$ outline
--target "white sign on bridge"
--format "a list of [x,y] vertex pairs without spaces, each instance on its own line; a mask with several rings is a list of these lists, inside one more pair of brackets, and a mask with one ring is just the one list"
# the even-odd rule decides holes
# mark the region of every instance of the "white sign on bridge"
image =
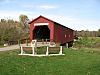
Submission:
[[38,26],[49,25],[49,23],[34,23],[34,26]]

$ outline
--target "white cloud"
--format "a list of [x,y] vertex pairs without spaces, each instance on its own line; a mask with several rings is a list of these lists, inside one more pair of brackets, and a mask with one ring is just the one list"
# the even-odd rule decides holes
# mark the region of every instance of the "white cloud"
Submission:
[[42,5],[38,6],[38,8],[43,9],[53,9],[58,8],[58,6],[48,5]]
[[34,8],[34,5],[26,4],[20,6],[23,6],[21,7],[28,8]]
[[25,8],[29,8],[30,10],[30,8],[41,9],[47,10],[51,9],[55,9],[59,7],[56,5],[44,5],[46,4],[42,5],[40,5],[36,4],[38,5],[30,4],[21,4],[20,6]]
[[0,11],[0,19],[3,19],[1,18],[6,19],[10,19],[19,20],[19,15],[23,14],[26,15],[30,18],[33,18],[30,16],[34,14],[34,13],[30,11]]

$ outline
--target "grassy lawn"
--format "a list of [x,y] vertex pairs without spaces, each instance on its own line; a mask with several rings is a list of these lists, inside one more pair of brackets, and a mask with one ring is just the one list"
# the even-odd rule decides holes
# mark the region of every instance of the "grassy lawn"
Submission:
[[20,56],[18,55],[19,51],[17,50],[14,51],[0,52],[0,75],[100,75],[100,54],[98,53],[91,53],[85,52],[81,50],[75,50],[69,49],[65,49],[65,54],[67,55],[63,56],[59,56],[43,57],[38,57],[24,56]]

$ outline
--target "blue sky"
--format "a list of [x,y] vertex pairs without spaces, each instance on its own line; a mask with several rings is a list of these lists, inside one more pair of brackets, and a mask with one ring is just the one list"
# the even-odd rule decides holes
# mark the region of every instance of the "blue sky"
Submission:
[[16,20],[20,19],[18,18],[20,14],[24,14],[28,16],[30,20],[31,20],[39,16],[40,15],[42,15],[55,21],[66,26],[71,28],[75,30],[96,30],[100,29],[100,0],[0,0],[0,18],[9,19],[9,18],[12,19]]

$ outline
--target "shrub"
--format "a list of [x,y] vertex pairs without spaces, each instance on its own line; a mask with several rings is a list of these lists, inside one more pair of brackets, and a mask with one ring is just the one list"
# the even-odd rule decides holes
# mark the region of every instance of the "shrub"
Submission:
[[80,37],[82,38],[78,38],[80,39],[74,42],[74,47],[79,47],[77,48],[86,47],[94,47],[94,43],[95,44],[99,42],[95,39],[97,38],[84,37]]

